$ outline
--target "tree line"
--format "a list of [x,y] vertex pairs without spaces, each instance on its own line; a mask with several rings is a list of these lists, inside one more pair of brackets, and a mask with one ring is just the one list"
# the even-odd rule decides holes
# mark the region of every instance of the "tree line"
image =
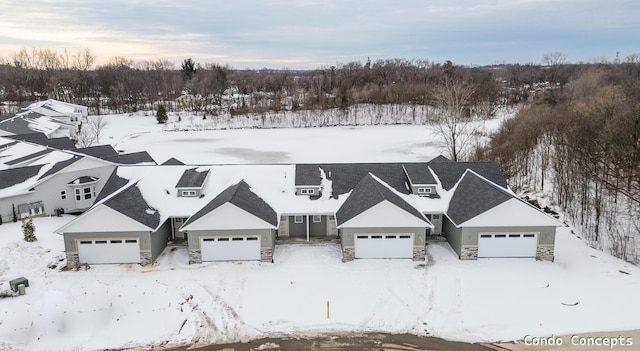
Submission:
[[640,63],[636,60],[627,60],[616,64],[602,64],[585,66],[571,73],[566,83],[549,90],[537,97],[534,102],[521,109],[514,118],[505,122],[486,147],[477,149],[476,158],[495,160],[501,167],[515,190],[549,194],[555,205],[559,206],[570,222],[579,227],[590,244],[622,258],[636,263],[640,261],[640,146]]
[[24,101],[34,101],[49,98],[89,106],[93,114],[130,112],[153,109],[162,103],[170,111],[189,110],[197,113],[214,114],[224,111],[234,114],[337,108],[345,109],[356,104],[403,104],[434,105],[433,88],[446,78],[455,77],[476,87],[468,102],[489,116],[499,104],[522,102],[530,99],[531,90],[525,87],[551,80],[563,83],[568,77],[573,65],[562,65],[556,61],[553,70],[540,64],[475,67],[460,66],[448,61],[442,63],[425,60],[381,59],[373,61],[340,63],[307,71],[284,69],[241,70],[213,63],[199,63],[187,58],[179,65],[164,59],[136,61],[119,56],[113,57],[102,65],[96,65],[96,57],[88,48],[72,52],[41,48],[24,48],[6,58],[0,57],[0,100],[19,104]]

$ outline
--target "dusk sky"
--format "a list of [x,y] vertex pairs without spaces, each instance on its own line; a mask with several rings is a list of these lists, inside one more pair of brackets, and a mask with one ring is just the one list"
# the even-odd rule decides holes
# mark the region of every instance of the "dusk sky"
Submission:
[[214,62],[238,68],[276,68],[307,69],[349,62],[392,58],[421,59],[440,62],[450,60],[457,64],[476,65],[503,63],[539,63],[545,53],[557,51],[565,53],[569,62],[613,60],[618,52],[621,59],[640,51],[640,1],[634,0],[324,0],[238,0],[189,0],[175,1],[155,0],[65,1],[29,0],[17,1],[0,0],[0,56],[5,58],[24,47],[48,48],[73,51],[89,47],[97,56],[99,65],[116,55],[135,60],[167,59],[177,64],[189,56],[197,62]]

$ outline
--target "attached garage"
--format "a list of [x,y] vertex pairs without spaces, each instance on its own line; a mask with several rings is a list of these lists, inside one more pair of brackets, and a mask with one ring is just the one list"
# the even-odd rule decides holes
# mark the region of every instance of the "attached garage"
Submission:
[[355,258],[381,258],[386,259],[409,258],[413,258],[413,234],[406,234],[391,233],[387,234],[354,234],[354,242]]
[[200,237],[201,256],[203,262],[212,261],[224,261],[261,260],[260,240],[260,236],[233,236],[231,237]]
[[536,257],[538,239],[536,233],[480,233],[478,240],[478,258],[503,257]]
[[135,238],[114,238],[112,239],[78,239],[77,244],[79,259],[79,263],[99,264],[122,263],[141,263],[139,239]]

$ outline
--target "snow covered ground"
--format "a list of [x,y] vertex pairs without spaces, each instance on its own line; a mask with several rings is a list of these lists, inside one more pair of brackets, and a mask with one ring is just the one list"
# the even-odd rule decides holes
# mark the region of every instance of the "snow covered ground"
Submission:
[[[302,335],[327,331],[382,331],[436,336],[463,341],[521,340],[525,335],[555,335],[593,331],[640,329],[640,304],[635,303],[640,293],[639,268],[587,247],[564,227],[558,232],[555,262],[539,262],[532,259],[484,259],[476,261],[459,261],[446,243],[430,244],[428,250],[434,265],[406,260],[358,260],[342,264],[339,247],[333,244],[313,246],[278,245],[274,254],[275,263],[209,263],[189,266],[186,248],[167,249],[155,265],[148,267],[136,265],[94,265],[88,270],[61,272],[63,252],[62,237],[51,232],[73,217],[35,218],[37,243],[23,242],[20,223],[3,223],[0,238],[0,281],[5,289],[8,280],[21,276],[28,277],[30,285],[25,296],[0,299],[0,349],[85,350],[235,341],[275,335]],[[327,301],[330,306],[330,315],[327,319]]]
[[[124,265],[97,265],[88,270],[60,272],[64,257],[62,237],[52,232],[74,217],[35,218],[37,243],[24,243],[19,222],[0,225],[0,290],[8,288],[8,281],[22,275],[30,279],[26,296],[0,299],[0,349],[57,350],[89,350],[109,348],[143,348],[254,339],[262,336],[299,335],[329,331],[381,331],[435,336],[464,341],[520,340],[526,335],[544,335],[599,331],[639,329],[640,268],[592,249],[564,228],[558,230],[555,262],[540,262],[530,259],[487,259],[460,262],[446,243],[430,244],[427,252],[434,258],[430,263],[404,260],[359,260],[342,264],[339,247],[333,243],[320,246],[278,245],[274,254],[275,263],[208,263],[189,266],[186,248],[167,249],[154,266]],[[164,132],[153,116],[141,114],[110,116],[102,140],[126,152],[147,150],[159,163],[173,156],[187,163],[369,162],[428,160],[443,152],[443,146],[428,128],[420,126],[402,126],[227,130]],[[487,130],[495,129],[504,115],[483,125]],[[327,319],[327,301],[331,312]]]
[[[105,117],[109,124],[104,130],[100,142],[112,144],[116,150],[124,152],[148,151],[157,162],[161,163],[173,156],[188,164],[261,163],[368,162],[427,161],[441,154],[446,154],[445,145],[434,131],[426,126],[404,125],[327,127],[316,128],[232,129],[228,130],[174,131],[174,125],[159,125],[151,112],[133,114],[109,115]],[[478,127],[478,143],[486,140],[487,132],[496,129],[502,120],[513,115],[514,111],[501,110],[497,118],[477,123]],[[183,121],[192,118],[184,116]]]

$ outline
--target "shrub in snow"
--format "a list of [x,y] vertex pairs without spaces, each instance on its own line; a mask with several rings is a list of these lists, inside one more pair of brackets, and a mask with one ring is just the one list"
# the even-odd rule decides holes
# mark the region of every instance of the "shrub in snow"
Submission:
[[12,204],[13,220],[14,223],[17,222],[18,218],[17,219],[17,214],[15,209],[15,205],[13,204]]
[[22,228],[23,228],[24,240],[28,242],[32,242],[37,241],[37,237],[35,235],[35,226],[33,223],[32,219],[29,219],[25,221],[23,219]]
[[168,119],[166,108],[165,109],[164,105],[159,105],[156,114],[156,118],[159,124],[165,124]]

